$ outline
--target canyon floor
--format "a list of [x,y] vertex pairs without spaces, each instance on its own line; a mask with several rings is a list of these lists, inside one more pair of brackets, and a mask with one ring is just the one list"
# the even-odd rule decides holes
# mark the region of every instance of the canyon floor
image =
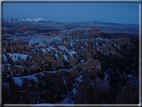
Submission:
[[41,103],[54,104],[139,104],[139,48],[138,44],[139,40],[134,34],[113,33],[103,32],[97,28],[93,26],[74,26],[70,28],[64,29],[45,31],[40,31],[36,29],[32,29],[26,26],[3,26],[2,33],[3,31],[2,40],[2,104],[37,104]]

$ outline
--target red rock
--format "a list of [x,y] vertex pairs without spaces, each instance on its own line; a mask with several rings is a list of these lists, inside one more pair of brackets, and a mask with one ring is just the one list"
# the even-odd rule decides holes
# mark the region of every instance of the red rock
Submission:
[[71,60],[69,64],[69,66],[71,66],[72,68],[72,66],[76,65],[76,60]]
[[116,50],[114,46],[110,45],[109,48],[112,52],[115,52]]
[[130,39],[128,38],[124,38],[120,40],[122,41],[121,42],[124,44],[128,43],[129,41],[130,43]]
[[91,53],[87,51],[86,52],[86,56],[84,56],[88,59],[92,58],[91,57]]
[[57,35],[61,35],[60,31],[56,31],[55,34]]
[[13,42],[8,42],[10,43],[4,42],[3,44],[7,51],[13,53],[17,53],[17,51],[20,51],[21,54],[25,46],[26,49],[29,45],[30,44],[26,41],[27,42],[23,41],[24,42],[15,41]]
[[26,26],[22,26],[24,27],[20,27],[12,30],[16,31],[20,31],[18,30],[23,31],[29,31],[29,28]]
[[[110,54],[109,53],[108,47],[98,47],[100,52],[101,52],[106,55]],[[111,48],[112,51],[116,51],[115,50],[114,46],[113,48]]]
[[100,60],[94,59],[96,60],[91,59],[90,60],[84,63],[79,64],[78,63],[77,68],[81,68],[81,69],[85,67],[86,68],[90,70],[92,70],[97,71],[101,69],[101,65],[99,61]]

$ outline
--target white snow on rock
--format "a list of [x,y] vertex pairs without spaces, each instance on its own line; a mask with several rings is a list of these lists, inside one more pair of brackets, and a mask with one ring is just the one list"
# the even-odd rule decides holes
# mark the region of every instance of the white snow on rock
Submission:
[[69,53],[72,58],[73,58],[73,55],[77,53],[78,52],[76,52],[72,50],[70,51],[64,46],[59,45],[59,47],[61,50],[65,50],[65,52]]
[[19,21],[35,21],[36,22],[41,21],[45,21],[45,19],[41,18],[20,18]]
[[39,42],[38,46],[44,46],[46,44],[43,42]]
[[34,44],[39,42],[35,39],[33,40],[34,39],[30,40],[29,41],[28,40],[29,44]]
[[6,63],[7,62],[7,58],[3,53],[2,55],[2,59],[3,63]]
[[66,55],[63,55],[64,58],[67,62],[68,60],[68,59]]
[[72,97],[71,95],[70,97],[68,97],[59,102],[60,103],[56,102],[55,104],[65,104],[65,106],[70,107],[74,107],[69,104],[74,104],[74,100],[73,102]]
[[78,80],[76,81],[82,82],[81,78],[82,80],[82,75],[78,75],[80,76],[78,77],[74,80]]
[[81,46],[80,46],[82,49],[86,51],[86,49]]
[[67,85],[65,79],[63,77],[62,75],[62,77],[63,81],[67,89]]
[[17,65],[13,65],[21,68],[23,68],[23,66]]
[[[7,85],[7,83],[3,82],[2,82],[6,87]],[[8,82],[8,84],[9,84],[9,83]]]
[[69,52],[68,52],[73,59],[73,55],[77,53],[76,52],[72,50]]
[[133,75],[127,75],[127,77],[131,77]]
[[99,47],[97,47],[97,51],[99,51]]
[[75,87],[79,87],[79,84],[78,83],[74,83],[73,86]]
[[67,47],[59,45],[59,48],[63,50],[67,51],[69,50],[65,48]]
[[56,50],[56,48],[52,46],[47,47],[54,50]]
[[73,88],[73,91],[72,89],[74,96],[77,92],[76,88]]
[[12,77],[13,81],[14,79],[15,84],[21,87],[22,87],[23,83],[20,77]]
[[56,59],[58,59],[58,54],[55,54]]
[[57,93],[55,96],[55,100],[57,97]]
[[104,72],[104,75],[107,77],[111,76],[110,75]]
[[10,64],[8,64],[8,71],[11,71]]
[[[59,69],[61,70],[53,71],[47,71],[39,72],[42,73],[46,72],[51,73],[55,73],[59,72],[63,70],[67,72],[71,72],[67,69]],[[43,75],[44,75],[45,74],[43,74]],[[39,73],[38,73],[38,74],[39,74]]]
[[46,48],[49,52],[50,51],[53,49],[57,54],[57,52],[61,53],[58,51],[57,50],[54,46],[48,46],[50,47]]
[[19,77],[12,77],[13,81],[14,79],[15,84],[16,84],[21,87],[22,87],[23,83],[23,79],[26,78],[24,79],[32,80],[33,79],[37,84],[39,82],[37,77],[35,77],[35,73],[34,75],[23,76]]
[[99,38],[95,38],[98,42],[98,40],[103,41],[110,41],[110,39],[103,39],[105,38],[97,37]]
[[75,44],[72,42],[71,41],[70,46],[73,46]]
[[4,64],[2,64],[2,72],[4,72]]
[[7,55],[9,55],[12,59],[14,62],[18,60],[18,56],[19,57],[22,59],[26,60],[28,55],[21,54],[13,53],[7,53]]
[[64,97],[65,95],[65,93],[63,93],[62,92],[61,97]]
[[43,55],[44,54],[48,53],[47,52],[46,49],[42,48]]
[[[70,98],[66,98],[60,102],[60,104],[74,104],[73,100],[72,102],[72,97],[68,97]],[[66,105],[66,106],[67,106],[68,105]]]
[[81,63],[85,62],[83,61],[85,60],[81,60]]

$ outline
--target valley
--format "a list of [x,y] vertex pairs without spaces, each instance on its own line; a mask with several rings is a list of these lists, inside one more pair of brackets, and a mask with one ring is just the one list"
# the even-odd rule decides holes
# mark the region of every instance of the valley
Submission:
[[97,22],[77,23],[49,22],[43,20],[35,22],[35,19],[31,21],[27,21],[13,21],[5,20],[3,21],[2,38],[2,89],[3,93],[2,95],[2,99],[3,104],[37,104],[41,103],[56,104],[139,104],[139,44],[138,26],[134,25],[127,25],[128,29],[125,25],[121,25],[114,24],[117,27],[113,27],[113,24],[104,23]]

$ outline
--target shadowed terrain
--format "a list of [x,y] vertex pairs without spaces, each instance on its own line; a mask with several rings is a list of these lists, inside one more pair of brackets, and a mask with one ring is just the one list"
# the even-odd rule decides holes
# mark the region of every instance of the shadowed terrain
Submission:
[[36,104],[40,103],[59,104],[139,104],[139,66],[138,27],[137,25],[102,23],[104,22],[91,22],[69,23],[54,22],[42,21],[37,22],[11,21],[4,20],[3,23],[2,50],[2,92],[3,104]]

